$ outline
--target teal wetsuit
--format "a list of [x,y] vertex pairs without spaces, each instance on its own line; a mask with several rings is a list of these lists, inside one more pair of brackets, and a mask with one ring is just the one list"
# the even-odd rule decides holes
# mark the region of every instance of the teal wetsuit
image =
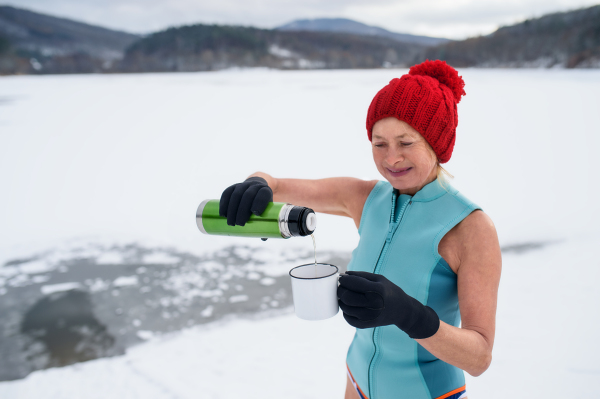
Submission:
[[[473,211],[480,208],[467,199],[450,186],[442,187],[436,180],[424,187],[413,196],[403,194],[399,195],[388,182],[378,181],[364,204],[359,230],[360,240],[347,269],[357,271],[365,271],[384,275],[408,294],[436,311],[442,321],[458,327],[460,323],[457,290],[457,277],[438,252],[438,244],[444,235]],[[347,364],[350,372],[361,394],[371,399],[406,399],[458,398],[464,390],[465,381],[463,371],[438,359],[394,325],[358,330],[348,351]]]

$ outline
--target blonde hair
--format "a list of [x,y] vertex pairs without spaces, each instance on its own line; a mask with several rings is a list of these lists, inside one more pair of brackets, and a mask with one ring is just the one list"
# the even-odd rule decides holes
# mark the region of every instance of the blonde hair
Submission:
[[436,170],[437,179],[441,186],[446,189],[449,182],[448,180],[455,177],[443,167],[440,163],[436,153],[426,140],[424,140],[430,153],[432,160],[435,160],[436,164],[435,166]]
[[448,180],[454,178],[454,176],[450,173],[443,167],[441,165],[438,160],[436,165],[437,169],[437,179],[442,187],[445,189],[447,188]]

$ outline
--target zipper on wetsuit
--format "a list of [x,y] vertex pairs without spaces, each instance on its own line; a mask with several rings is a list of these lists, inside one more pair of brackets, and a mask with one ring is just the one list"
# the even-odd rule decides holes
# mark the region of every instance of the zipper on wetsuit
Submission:
[[[388,248],[394,234],[401,222],[408,206],[412,204],[412,200],[404,204],[400,210],[397,216],[395,216],[395,210],[397,197],[395,189],[392,196],[392,207],[390,219],[390,224],[386,238],[386,240],[381,251],[377,262],[374,271],[375,274],[380,270]],[[379,348],[377,343],[380,327],[374,327],[372,338],[375,349],[373,356],[369,364],[368,370],[369,392],[369,398],[373,399],[373,371],[374,363],[379,354]]]

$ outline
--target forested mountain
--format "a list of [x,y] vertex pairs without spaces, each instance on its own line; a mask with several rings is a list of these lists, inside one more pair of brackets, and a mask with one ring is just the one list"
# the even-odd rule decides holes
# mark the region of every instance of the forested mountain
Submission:
[[435,48],[426,49],[422,59],[445,59],[449,64],[459,67],[552,67],[580,68],[600,67],[600,5],[568,12],[550,14],[536,19],[530,19],[516,25],[503,27],[489,35],[445,44]]
[[277,30],[294,31],[309,31],[326,32],[349,33],[357,35],[376,36],[384,37],[407,43],[412,43],[427,46],[434,46],[451,41],[449,39],[415,35],[393,32],[387,30],[379,27],[371,26],[353,20],[342,18],[319,18],[317,19],[306,19],[296,20],[276,28]]
[[67,19],[55,17],[9,6],[0,6],[0,72],[9,73],[24,73],[40,71],[47,73],[57,73],[98,72],[111,69],[115,60],[121,59],[126,48],[141,37],[141,36],[90,25]]
[[423,46],[380,37],[354,35],[342,33],[283,31],[234,26],[203,25],[199,24],[170,29],[150,35],[133,44],[127,51],[121,66],[123,70],[134,72],[157,71],[191,71],[214,70],[237,66],[246,67],[254,67],[259,66],[286,69],[348,68],[376,68],[388,65],[406,65],[422,52]]
[[440,39],[398,34],[345,19],[298,20],[273,30],[248,27],[198,24],[171,28],[142,37],[6,6],[0,6],[0,74],[29,73],[148,72],[175,71],[206,71],[237,67],[265,67],[283,69],[368,68],[395,67],[407,67],[428,59],[441,59],[456,67],[523,67],[600,68],[600,6],[548,15],[511,26],[502,27],[490,35],[439,44]]

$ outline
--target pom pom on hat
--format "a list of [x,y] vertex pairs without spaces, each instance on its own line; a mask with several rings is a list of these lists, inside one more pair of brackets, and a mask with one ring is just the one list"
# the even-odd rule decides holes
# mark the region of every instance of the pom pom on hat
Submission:
[[448,162],[452,154],[455,142],[456,129],[458,122],[457,105],[465,93],[464,89],[465,83],[456,70],[441,60],[427,61],[410,68],[409,73],[399,78],[393,79],[374,96],[368,111],[366,123],[369,140],[372,140],[372,130],[375,123],[380,120],[389,117],[394,117],[407,123],[421,134],[431,146],[436,154],[440,163]]
[[461,101],[462,96],[466,94],[464,90],[465,82],[455,69],[450,66],[444,61],[437,60],[433,61],[428,60],[420,64],[411,67],[409,71],[409,75],[418,75],[431,77],[437,80],[442,84],[446,85],[453,93],[457,104]]

